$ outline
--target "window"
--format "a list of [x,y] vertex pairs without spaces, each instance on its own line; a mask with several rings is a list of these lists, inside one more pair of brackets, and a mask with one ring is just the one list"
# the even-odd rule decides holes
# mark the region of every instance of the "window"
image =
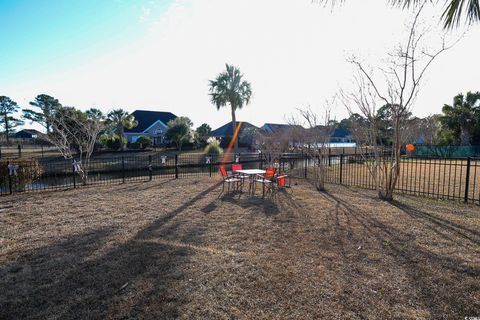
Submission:
[[138,137],[139,136],[132,136],[131,139],[132,144],[133,143],[137,141]]
[[154,132],[154,134],[158,135],[162,135],[163,134],[163,130],[160,129],[156,129]]

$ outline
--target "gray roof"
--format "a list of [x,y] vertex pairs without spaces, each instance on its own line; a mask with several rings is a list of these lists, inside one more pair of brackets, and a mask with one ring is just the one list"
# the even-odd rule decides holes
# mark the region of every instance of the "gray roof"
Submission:
[[[210,136],[215,137],[229,137],[233,136],[233,133],[232,122],[229,122],[224,125],[214,130],[210,133]],[[239,135],[240,134],[247,128],[252,128],[259,129],[259,128],[253,125],[248,122],[237,121],[237,126],[240,122],[241,124]]]

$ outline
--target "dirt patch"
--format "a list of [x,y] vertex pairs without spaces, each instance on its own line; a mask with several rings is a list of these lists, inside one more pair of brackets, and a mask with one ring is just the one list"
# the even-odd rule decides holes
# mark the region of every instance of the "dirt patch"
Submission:
[[319,193],[301,180],[291,190],[261,199],[259,191],[254,198],[243,194],[222,194],[220,181],[202,178],[134,183],[116,186],[96,186],[75,190],[17,195],[0,199],[0,319],[83,318],[269,318],[273,319],[292,318],[339,318],[377,319],[460,318],[480,315],[480,215],[478,207],[412,197],[398,197],[395,203],[378,201],[372,192],[329,185],[329,193]]

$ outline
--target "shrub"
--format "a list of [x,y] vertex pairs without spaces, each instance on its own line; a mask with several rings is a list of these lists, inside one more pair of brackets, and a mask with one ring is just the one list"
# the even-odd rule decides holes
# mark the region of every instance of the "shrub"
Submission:
[[136,142],[140,143],[143,149],[144,149],[153,145],[153,143],[152,139],[146,136],[139,136]]
[[[111,136],[102,136],[100,139],[100,143],[107,147],[107,148],[112,150],[116,150],[120,148],[120,139],[118,135],[113,135]],[[126,140],[127,139],[123,138],[124,144],[126,144]]]
[[10,159],[8,160],[4,159],[0,160],[0,181],[8,181],[9,175],[8,164],[18,165],[17,174],[16,176],[12,176],[12,182],[22,187],[33,182],[41,176],[43,172],[43,170],[38,160],[30,158],[20,158],[16,159]]
[[142,148],[142,144],[140,142],[136,141],[137,142],[132,142],[127,144],[127,147],[130,149],[140,149]]
[[208,145],[206,147],[204,151],[206,154],[219,155],[223,154],[223,150],[220,146],[220,141],[215,138],[212,137],[207,140]]

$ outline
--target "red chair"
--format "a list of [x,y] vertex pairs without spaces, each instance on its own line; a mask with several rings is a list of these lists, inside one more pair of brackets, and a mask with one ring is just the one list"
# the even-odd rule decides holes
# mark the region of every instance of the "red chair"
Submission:
[[231,165],[231,167],[233,176],[242,180],[242,192],[243,190],[243,186],[245,183],[246,178],[249,182],[249,193],[250,193],[252,189],[253,179],[250,179],[254,177],[246,174],[243,174],[239,172],[235,172],[235,171],[240,170],[242,170],[242,164],[236,163],[235,163]]
[[242,170],[242,165],[238,163],[233,163],[231,166],[232,171],[241,170]]
[[229,184],[228,185],[227,193],[229,190],[230,192],[230,185],[236,183],[238,190],[238,184],[242,182],[242,180],[233,176],[229,176],[225,168],[225,166],[220,166],[220,172],[222,176],[223,180],[222,192],[224,192],[225,187],[225,183]]
[[278,174],[276,177],[277,187],[280,188],[290,188],[291,186],[290,176],[289,176],[285,174]]
[[263,176],[260,176],[260,179],[255,179],[255,183],[261,183],[262,185],[262,195],[265,196],[265,189],[267,188],[273,193],[275,185],[275,176],[276,168],[272,167],[267,167],[265,172]]
[[250,176],[234,171],[242,170],[242,164],[235,163],[231,165],[231,167],[232,173],[235,177],[243,179],[248,179],[249,177]]

